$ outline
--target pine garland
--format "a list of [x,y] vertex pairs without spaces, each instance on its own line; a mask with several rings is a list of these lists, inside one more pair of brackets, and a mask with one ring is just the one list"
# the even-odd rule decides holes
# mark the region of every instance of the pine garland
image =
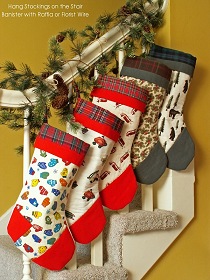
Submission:
[[[0,68],[5,77],[0,82],[0,88],[6,88],[20,91],[24,94],[25,89],[33,88],[36,95],[36,103],[27,105],[17,109],[4,108],[0,108],[0,124],[6,125],[13,130],[22,129],[24,125],[23,110],[28,108],[29,112],[28,121],[30,125],[30,141],[33,143],[42,124],[48,120],[51,116],[51,108],[54,108],[57,116],[62,123],[69,122],[72,129],[76,130],[79,126],[74,121],[72,113],[72,107],[75,103],[78,96],[82,95],[84,98],[89,99],[89,94],[92,88],[95,84],[94,73],[95,68],[100,75],[108,74],[118,76],[118,62],[117,51],[123,48],[118,44],[114,45],[111,51],[106,54],[102,54],[99,60],[91,67],[78,68],[79,77],[72,82],[73,93],[70,96],[68,87],[63,82],[61,77],[54,76],[56,88],[50,87],[44,80],[55,72],[60,72],[63,66],[68,60],[62,46],[62,41],[69,41],[71,56],[80,56],[83,51],[89,44],[103,35],[111,29],[114,25],[120,24],[130,28],[129,36],[125,40],[123,49],[127,56],[135,56],[138,49],[142,46],[146,51],[154,41],[155,37],[155,30],[163,24],[163,16],[161,10],[163,0],[158,0],[159,10],[154,13],[146,13],[144,7],[146,2],[152,3],[152,0],[128,0],[124,6],[119,9],[116,13],[100,15],[97,20],[94,26],[87,25],[82,31],[78,31],[71,28],[60,32],[49,40],[49,54],[46,60],[45,67],[41,74],[37,75],[33,73],[30,67],[26,64],[22,64],[18,70],[13,62],[7,61]],[[22,147],[17,147],[18,152],[22,153]],[[130,21],[126,19],[132,14]]]

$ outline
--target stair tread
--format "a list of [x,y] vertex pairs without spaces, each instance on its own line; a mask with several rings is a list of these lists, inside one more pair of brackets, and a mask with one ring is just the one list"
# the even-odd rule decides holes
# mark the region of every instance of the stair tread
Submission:
[[128,279],[127,270],[122,267],[118,267],[115,265],[106,263],[103,267],[96,266],[89,264],[84,265],[76,270],[65,270],[57,272],[47,271],[46,275],[47,276],[42,279],[45,280],[58,280],[60,279],[65,280],[69,279],[74,280],[89,280],[93,279],[102,280],[106,279],[115,280],[119,280],[119,279],[123,280],[127,280]]
[[131,233],[136,233],[142,231],[153,230],[157,230],[174,228],[177,226],[178,222],[178,216],[176,212],[158,209],[156,209],[153,211],[139,210],[123,214],[113,214],[110,216],[112,221],[116,226],[116,222],[122,230],[119,231],[123,231],[124,234]]
[[[101,280],[105,279],[116,280],[122,279],[123,280],[127,280],[128,278],[126,269],[122,267],[117,267],[114,265],[107,263],[102,267],[95,266],[90,264],[85,264],[80,267],[76,270],[71,270],[53,271],[47,270],[43,268],[32,262],[31,265],[32,272],[31,277],[35,280],[60,280],[58,279],[67,280],[89,280],[94,279]],[[0,235],[0,255],[5,257],[1,258],[0,267],[1,274],[0,279],[5,280],[18,279],[22,279],[22,271],[23,267],[22,260],[22,255],[21,251],[17,249],[10,237],[5,235]],[[15,269],[11,269],[12,266]]]
[[[66,280],[71,277],[71,280],[79,280],[94,279],[97,274],[97,280],[101,280],[105,279],[116,280],[120,279],[124,280],[128,279],[127,272],[122,266],[122,240],[124,234],[141,232],[147,230],[156,230],[174,228],[178,222],[178,218],[177,214],[171,211],[161,210],[158,209],[152,212],[150,211],[139,210],[123,214],[118,214],[112,211],[106,211],[107,219],[107,225],[104,234],[106,240],[104,243],[107,248],[105,251],[108,251],[106,263],[103,267],[99,267],[88,264],[83,264],[76,270],[72,270],[52,271],[46,270],[32,262],[32,276],[33,280],[60,280],[58,279]],[[10,237],[5,235],[0,235],[0,255],[5,257],[1,259],[0,265],[1,275],[3,280],[18,279],[22,279],[22,255],[21,251],[17,249]],[[79,258],[82,259],[82,250],[79,253]],[[11,269],[11,263],[13,264],[14,270]],[[109,234],[107,234],[107,227],[109,227]]]
[[108,252],[106,257],[108,261],[117,265],[122,266],[123,260],[122,261],[123,251],[123,236],[127,234],[131,234],[143,232],[147,231],[149,235],[149,231],[173,229],[178,225],[178,215],[174,212],[165,210],[158,209],[151,211],[139,210],[122,214],[107,212],[107,222],[106,227],[104,231],[104,237],[106,241],[105,246],[106,246],[105,251]]

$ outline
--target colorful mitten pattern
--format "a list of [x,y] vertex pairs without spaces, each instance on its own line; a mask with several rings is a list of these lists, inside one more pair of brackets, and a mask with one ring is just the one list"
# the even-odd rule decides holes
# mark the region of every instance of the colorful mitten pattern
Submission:
[[90,145],[77,138],[58,129],[52,127],[45,123],[41,128],[40,132],[36,139],[34,147],[35,147],[25,183],[18,198],[8,225],[8,233],[14,241],[16,246],[30,259],[34,262],[50,270],[61,270],[71,258],[75,249],[75,244],[66,222],[65,213],[66,202],[71,188],[71,185],[80,165],[81,165]]

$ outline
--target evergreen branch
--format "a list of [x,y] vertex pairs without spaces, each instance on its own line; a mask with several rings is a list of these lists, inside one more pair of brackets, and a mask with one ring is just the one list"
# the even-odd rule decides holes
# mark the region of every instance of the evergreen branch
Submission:
[[71,52],[74,56],[79,55],[77,56],[81,56],[82,52],[84,48],[84,44],[80,41],[78,41],[74,43],[70,50],[71,50]]
[[31,77],[33,78],[34,75],[30,67],[26,64],[22,63],[21,70],[22,75],[32,78]]
[[20,146],[19,146],[15,148],[16,154],[21,155],[23,155],[23,145],[22,145]]
[[53,55],[56,59],[56,57],[59,58],[64,57],[64,51],[61,47],[60,45],[57,41],[56,37],[52,37],[49,41],[49,50],[52,56]]
[[66,37],[72,42],[73,42],[77,39],[78,33],[79,32],[73,29],[68,29],[66,32]]
[[61,71],[63,66],[63,61],[59,59],[57,59],[57,57],[53,55],[49,55],[47,58],[46,68],[45,70],[50,73],[57,72],[57,71]]
[[10,77],[8,77],[4,78],[1,82],[0,80],[0,88],[6,88],[4,89],[8,88],[8,86],[10,83]]
[[15,71],[17,71],[17,69],[13,62],[7,61],[6,61],[4,65],[1,67],[3,70],[3,72],[9,74]]
[[107,32],[110,27],[110,25],[115,19],[115,15],[113,13],[109,14],[111,13],[106,13],[103,15],[98,17],[95,27],[95,29],[100,31],[100,33],[102,33]]
[[73,115],[70,115],[68,123],[69,123],[69,127],[75,134],[81,126],[81,124],[77,122],[75,122]]
[[[4,124],[13,130],[22,129],[24,124],[23,113],[24,108],[29,110],[28,122],[30,125],[30,142],[33,143],[42,124],[48,120],[51,116],[51,108],[52,104],[59,105],[62,104],[62,108],[55,106],[56,110],[55,112],[61,123],[69,123],[71,129],[75,131],[79,128],[79,124],[75,122],[72,112],[72,108],[76,102],[79,95],[88,100],[90,99],[90,93],[93,87],[97,85],[94,76],[95,69],[101,75],[110,74],[118,75],[118,58],[117,51],[123,50],[126,56],[134,57],[140,45],[147,49],[155,41],[155,29],[160,27],[163,23],[163,15],[161,11],[163,0],[158,0],[159,9],[156,12],[155,9],[148,12],[145,9],[146,2],[153,4],[153,0],[127,0],[124,6],[119,9],[116,13],[105,13],[98,17],[94,26],[88,25],[80,32],[70,28],[60,32],[49,40],[49,52],[44,71],[39,75],[34,75],[30,67],[26,64],[21,64],[20,69],[17,69],[13,62],[7,61],[0,68],[5,75],[0,82],[0,88],[9,88],[21,91],[25,96],[25,90],[33,87],[36,95],[36,100],[35,104],[26,105],[19,109],[10,109],[6,108],[0,109],[0,124]],[[50,87],[44,80],[53,73],[62,71],[64,63],[68,60],[65,57],[65,52],[61,44],[65,40],[69,41],[71,54],[81,57],[84,48],[96,40],[116,24],[126,27],[130,29],[129,35],[124,41],[123,48],[120,43],[114,45],[109,53],[102,53],[96,63],[90,67],[85,64],[77,69],[79,76],[76,80],[72,82],[73,88],[73,92],[70,97],[64,98],[66,104],[62,103],[55,104],[55,100],[61,92]],[[18,147],[16,151],[22,153],[22,147]],[[130,21],[126,20],[130,14]]]

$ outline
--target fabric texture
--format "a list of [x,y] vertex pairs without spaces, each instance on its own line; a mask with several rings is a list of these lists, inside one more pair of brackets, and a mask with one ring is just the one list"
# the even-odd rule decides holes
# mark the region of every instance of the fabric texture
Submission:
[[80,123],[80,128],[76,131],[68,130],[71,134],[88,143],[90,147],[86,155],[83,163],[78,172],[72,185],[72,189],[67,203],[66,212],[67,220],[71,231],[75,241],[85,244],[89,243],[101,233],[105,225],[106,221],[104,211],[99,193],[98,183],[101,175],[101,171],[115,143],[118,139],[124,123],[121,119],[109,111],[88,101],[79,98],[74,110],[74,120]]
[[149,53],[149,58],[154,59],[168,66],[173,70],[171,77],[170,86],[163,104],[158,124],[159,138],[162,145],[167,154],[168,162],[168,168],[175,170],[185,170],[194,157],[195,149],[193,140],[188,131],[185,123],[183,114],[185,101],[193,75],[196,63],[196,58],[190,54],[177,50],[171,49],[156,45],[153,45]]
[[141,113],[145,110],[147,99],[147,90],[143,89],[132,83],[127,82],[111,76],[99,76],[97,83],[97,87],[95,87],[91,94],[93,98],[93,102],[115,114],[125,122],[119,138],[112,150],[110,155],[103,168],[99,183],[100,194],[103,205],[113,210],[118,210],[123,208],[132,201],[137,189],[137,183],[131,163],[130,156],[131,146],[138,126]]
[[158,62],[141,57],[136,57],[134,58],[126,58],[120,74],[122,79],[128,82],[131,82],[147,90],[148,92],[148,98],[145,112],[141,116],[140,121],[133,143],[131,151],[131,162],[138,182],[144,184],[151,184],[157,181],[165,171],[167,164],[167,158],[164,150],[159,142],[158,131],[158,119],[166,92],[167,87],[168,87],[172,71],[166,66]]
[[74,177],[83,161],[85,155],[90,145],[73,136],[51,126],[44,124],[41,128],[34,145],[35,149],[32,157],[25,183],[17,200],[7,228],[9,234],[17,247],[30,259],[39,265],[51,270],[60,270],[66,265],[73,255],[75,248],[75,243],[69,230],[66,223],[65,212],[66,203]]

